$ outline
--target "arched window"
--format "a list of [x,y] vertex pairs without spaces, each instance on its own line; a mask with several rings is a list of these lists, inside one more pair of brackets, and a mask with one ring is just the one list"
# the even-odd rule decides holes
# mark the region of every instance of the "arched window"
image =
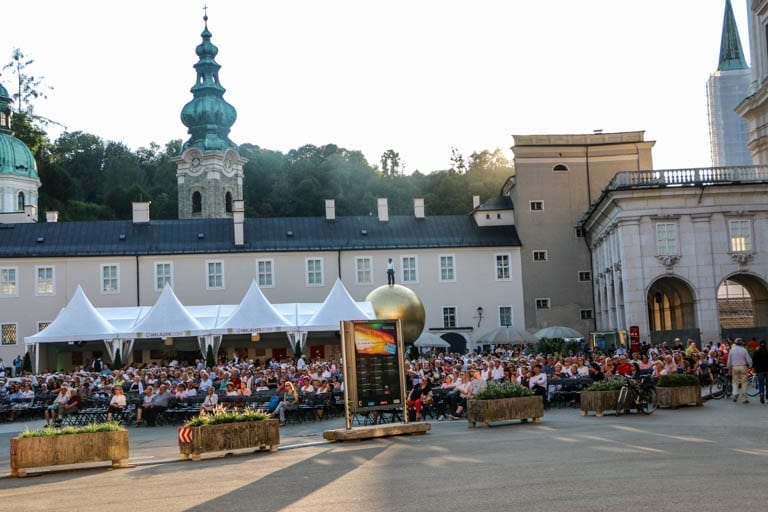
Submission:
[[17,203],[17,210],[19,211],[23,211],[25,207],[25,197],[23,192],[19,192],[18,194]]
[[231,192],[227,191],[225,195],[225,211],[228,213],[232,213],[232,196]]
[[558,163],[553,167],[553,171],[567,171],[569,170],[568,166],[562,163]]
[[192,195],[192,214],[198,213],[198,214],[202,212],[202,197],[200,191],[195,191]]

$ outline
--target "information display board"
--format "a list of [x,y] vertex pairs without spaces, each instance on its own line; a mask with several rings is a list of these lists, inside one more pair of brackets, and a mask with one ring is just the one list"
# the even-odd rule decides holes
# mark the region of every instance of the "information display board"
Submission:
[[347,426],[351,427],[351,419],[355,414],[394,409],[404,409],[406,398],[405,378],[403,362],[403,346],[400,320],[342,321],[342,347],[344,374],[345,399],[347,404]]

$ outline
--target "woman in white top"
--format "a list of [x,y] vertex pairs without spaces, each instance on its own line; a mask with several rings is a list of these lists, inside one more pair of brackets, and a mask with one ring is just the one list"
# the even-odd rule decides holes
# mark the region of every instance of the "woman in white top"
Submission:
[[201,414],[206,413],[212,413],[216,407],[218,403],[218,396],[215,391],[213,387],[209,386],[206,392],[206,396],[202,404],[200,412]]
[[122,412],[126,407],[127,404],[125,394],[124,396],[123,388],[119,386],[115,386],[113,389],[114,393],[110,401],[108,411],[107,417],[107,421],[111,421],[113,414]]

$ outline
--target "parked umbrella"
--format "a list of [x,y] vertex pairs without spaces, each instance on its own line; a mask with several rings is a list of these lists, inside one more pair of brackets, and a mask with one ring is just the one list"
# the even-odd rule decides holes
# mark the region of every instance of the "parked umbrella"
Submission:
[[583,338],[584,336],[579,332],[571,328],[563,326],[551,326],[540,330],[535,333],[536,338],[541,339],[553,339],[576,338]]
[[481,344],[496,344],[529,343],[533,343],[538,341],[534,335],[524,330],[511,326],[503,326],[495,329],[484,334],[477,339],[477,342]]
[[450,348],[450,344],[439,336],[428,332],[423,332],[414,342],[414,346],[421,348],[433,347],[438,348]]

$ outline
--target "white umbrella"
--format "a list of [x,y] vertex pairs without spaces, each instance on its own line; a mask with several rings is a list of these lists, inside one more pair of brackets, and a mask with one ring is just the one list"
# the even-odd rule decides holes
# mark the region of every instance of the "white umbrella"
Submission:
[[519,329],[513,326],[503,326],[492,330],[484,334],[477,339],[477,343],[488,344],[526,343],[528,342],[533,343],[538,341],[536,337],[523,329]]
[[563,326],[552,326],[550,327],[544,328],[536,332],[535,335],[539,340],[544,338],[549,339],[583,338],[583,335],[574,329]]
[[444,348],[449,348],[450,344],[439,336],[428,332],[423,332],[414,342],[414,346],[421,348],[431,347]]

